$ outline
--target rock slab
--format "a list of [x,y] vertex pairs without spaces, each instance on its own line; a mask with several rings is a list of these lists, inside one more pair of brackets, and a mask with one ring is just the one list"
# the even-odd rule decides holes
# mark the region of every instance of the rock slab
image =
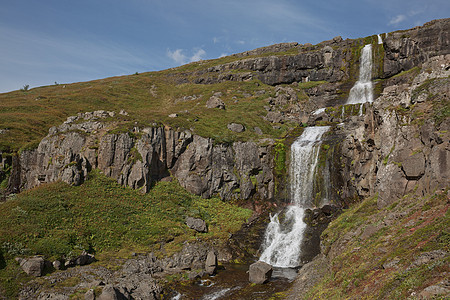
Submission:
[[249,266],[249,281],[252,283],[258,284],[262,284],[268,282],[270,279],[273,271],[272,266],[264,262],[260,261],[259,261]]
[[217,257],[214,251],[212,250],[210,250],[207,255],[206,261],[205,264],[205,270],[207,274],[212,275],[216,272],[217,266],[218,265],[217,261]]

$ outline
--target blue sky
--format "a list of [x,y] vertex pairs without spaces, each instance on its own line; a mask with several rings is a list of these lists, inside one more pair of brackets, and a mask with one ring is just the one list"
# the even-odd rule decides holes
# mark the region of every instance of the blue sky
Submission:
[[450,0],[332,0],[326,1],[260,0],[60,0],[0,0],[0,93],[20,89],[25,85],[38,86],[91,80],[113,76],[165,69],[200,59],[210,59],[282,42],[317,43],[339,35],[344,38],[355,38],[413,27],[434,19],[450,17]]

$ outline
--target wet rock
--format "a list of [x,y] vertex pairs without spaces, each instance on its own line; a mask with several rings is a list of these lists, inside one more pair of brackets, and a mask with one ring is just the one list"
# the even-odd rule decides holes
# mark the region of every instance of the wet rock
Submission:
[[206,233],[208,231],[206,223],[204,220],[191,217],[187,217],[186,220],[186,225],[190,228],[195,230],[198,232]]
[[45,264],[45,262],[43,258],[38,256],[36,257],[22,259],[20,258],[16,258],[16,260],[20,265],[24,272],[29,275],[37,277],[42,276]]
[[262,284],[268,282],[270,279],[273,271],[272,266],[264,262],[260,261],[257,262],[252,264],[251,264],[249,268],[249,281],[252,283],[258,284]]
[[207,256],[205,264],[205,270],[207,274],[212,275],[216,272],[217,266],[217,256],[213,250],[210,250],[207,255]]

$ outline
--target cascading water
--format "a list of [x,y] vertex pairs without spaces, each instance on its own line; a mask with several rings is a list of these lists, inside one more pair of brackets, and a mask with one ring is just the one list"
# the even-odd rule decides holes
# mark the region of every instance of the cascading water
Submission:
[[359,79],[351,89],[346,104],[355,104],[360,103],[373,102],[373,91],[371,78],[372,76],[372,44],[364,45],[361,56],[360,61],[360,66],[359,73],[360,71]]
[[261,255],[260,260],[277,267],[298,267],[299,263],[303,235],[306,225],[303,221],[305,207],[306,208],[312,207],[314,177],[319,153],[322,135],[329,130],[329,126],[321,126],[319,127],[311,127],[305,128],[304,133],[291,145],[291,164],[290,168],[291,188],[291,205],[287,208],[281,223],[278,214],[271,216],[269,225],[266,230],[265,237],[262,248],[264,249]]
[[383,44],[382,38],[380,34],[377,34],[378,42],[378,44]]

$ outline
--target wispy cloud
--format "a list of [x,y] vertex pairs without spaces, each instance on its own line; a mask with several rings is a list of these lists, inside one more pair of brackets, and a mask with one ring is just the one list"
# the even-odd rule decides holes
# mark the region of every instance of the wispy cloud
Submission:
[[181,49],[176,49],[175,51],[171,51],[169,48],[167,51],[167,56],[173,60],[177,63],[180,64],[185,64],[186,62],[186,57],[182,52],[184,51]]
[[198,61],[203,59],[206,54],[206,51],[200,48],[200,49],[197,50],[190,59],[190,62]]
[[406,20],[406,16],[402,14],[401,14],[399,15],[398,15],[393,18],[389,21],[388,25],[396,25]]
[[198,48],[193,50],[193,54],[189,57],[183,53],[185,51],[182,49],[177,49],[173,51],[172,52],[169,48],[167,51],[167,56],[177,63],[178,64],[185,64],[189,62],[193,62],[198,61],[204,59],[205,55],[206,55],[206,51],[201,48]]

